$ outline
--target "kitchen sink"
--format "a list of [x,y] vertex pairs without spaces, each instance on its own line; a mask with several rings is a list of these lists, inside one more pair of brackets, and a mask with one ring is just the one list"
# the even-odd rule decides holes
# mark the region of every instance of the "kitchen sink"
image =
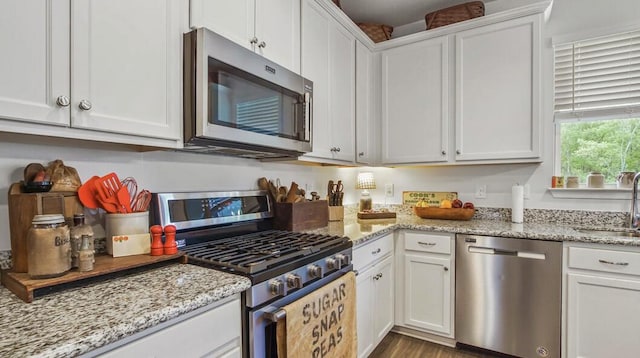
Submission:
[[640,238],[640,231],[620,231],[601,229],[594,229],[576,228],[575,230],[579,232],[584,233],[602,236],[621,237]]

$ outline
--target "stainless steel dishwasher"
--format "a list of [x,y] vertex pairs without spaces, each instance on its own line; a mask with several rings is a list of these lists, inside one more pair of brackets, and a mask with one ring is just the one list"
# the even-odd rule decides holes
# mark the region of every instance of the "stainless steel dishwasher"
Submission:
[[456,235],[456,270],[455,337],[457,342],[494,351],[521,357],[560,357],[561,327],[561,293],[562,243],[558,242],[468,235]]

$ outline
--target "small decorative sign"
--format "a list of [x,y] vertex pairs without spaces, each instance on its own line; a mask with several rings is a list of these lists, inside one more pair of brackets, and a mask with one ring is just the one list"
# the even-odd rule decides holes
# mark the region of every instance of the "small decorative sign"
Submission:
[[403,205],[415,205],[418,201],[423,200],[433,207],[439,207],[441,201],[446,199],[450,201],[454,200],[458,198],[457,192],[438,192],[416,191],[403,191]]

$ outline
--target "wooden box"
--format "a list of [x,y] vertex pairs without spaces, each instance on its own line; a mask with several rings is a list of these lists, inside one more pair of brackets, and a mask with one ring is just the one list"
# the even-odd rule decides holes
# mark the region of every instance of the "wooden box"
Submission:
[[328,225],[328,215],[329,217],[328,202],[325,200],[318,200],[316,201],[306,201],[295,203],[276,203],[275,207],[274,228],[281,230],[296,231],[300,231],[324,227]]
[[68,224],[73,223],[73,214],[82,212],[83,208],[78,199],[76,192],[55,192],[33,193],[21,193],[21,183],[15,183],[10,186],[8,197],[10,233],[13,268],[13,272],[27,272],[28,268],[28,258],[27,236],[32,220],[35,215],[49,214],[63,214]]

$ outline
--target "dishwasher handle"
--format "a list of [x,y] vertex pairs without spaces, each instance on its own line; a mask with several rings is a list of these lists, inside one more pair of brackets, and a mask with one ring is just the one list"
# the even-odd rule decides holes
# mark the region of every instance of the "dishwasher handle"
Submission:
[[471,253],[487,254],[494,255],[512,256],[517,257],[533,259],[544,260],[546,259],[546,255],[543,253],[539,253],[523,251],[509,250],[500,249],[496,248],[475,246],[469,246],[467,250]]

